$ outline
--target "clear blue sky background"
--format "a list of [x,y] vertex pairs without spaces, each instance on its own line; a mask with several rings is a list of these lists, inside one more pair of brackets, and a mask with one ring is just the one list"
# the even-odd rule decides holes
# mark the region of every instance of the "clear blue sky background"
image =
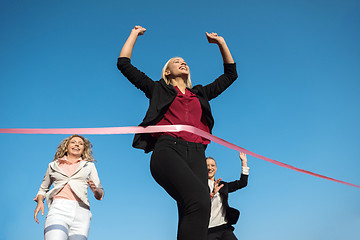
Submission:
[[[237,63],[239,78],[229,89],[211,103],[215,120],[214,135],[262,155],[314,172],[360,185],[360,126],[360,0],[297,0],[163,1],[30,1],[2,0],[0,11],[0,107],[1,113],[0,128],[56,128],[134,126],[141,122],[148,104],[144,94],[131,85],[116,68],[117,56],[133,25],[143,25],[148,31],[136,43],[132,62],[155,80],[159,80],[162,67],[169,57],[181,56],[189,63],[194,84],[207,84],[223,72],[221,56],[216,46],[208,44],[205,35],[206,30],[217,32],[225,38]],[[230,205],[239,209],[242,214],[235,231],[239,239],[267,240],[352,240],[360,238],[360,189],[321,179],[282,168],[249,156],[250,175],[248,187],[230,195]],[[175,239],[177,224],[176,204],[152,178],[149,169],[149,155],[131,147],[133,135],[87,135],[93,144],[98,171],[105,190],[105,198],[99,202],[90,194],[93,216],[89,239],[151,239],[164,240]],[[37,225],[32,217],[36,204],[32,201],[59,143],[66,135],[32,135],[0,134],[1,164],[1,182],[0,239],[42,239],[45,215]],[[240,174],[240,161],[236,152],[212,142],[206,152],[218,161],[218,176],[228,181],[237,179]]]

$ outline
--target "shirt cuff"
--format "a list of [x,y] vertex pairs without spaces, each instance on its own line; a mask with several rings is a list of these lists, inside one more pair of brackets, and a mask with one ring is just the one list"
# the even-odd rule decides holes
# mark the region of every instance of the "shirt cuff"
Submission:
[[242,167],[242,172],[241,173],[245,175],[249,175],[249,169],[251,168],[247,167]]

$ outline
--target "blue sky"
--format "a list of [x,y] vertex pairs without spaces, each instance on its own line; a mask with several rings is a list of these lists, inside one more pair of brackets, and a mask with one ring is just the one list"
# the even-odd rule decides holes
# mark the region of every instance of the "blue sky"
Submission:
[[[215,120],[214,135],[257,153],[304,169],[359,185],[360,151],[360,67],[360,2],[355,0],[294,0],[180,1],[176,2],[160,1],[29,1],[3,0],[0,12],[0,107],[1,111],[0,128],[58,128],[136,126],[142,121],[148,104],[144,94],[131,85],[116,68],[116,59],[133,25],[142,25],[148,29],[136,44],[131,62],[155,80],[159,79],[163,65],[172,56],[182,56],[190,66],[193,84],[207,84],[222,73],[222,60],[217,47],[206,42],[205,32],[215,32],[224,37],[237,63],[239,78],[229,89],[211,103]],[[230,205],[241,211],[241,217],[234,230],[239,239],[316,240],[360,239],[360,191],[356,188],[317,178],[279,167],[249,156],[250,175],[248,187],[230,195]],[[90,196],[93,216],[89,239],[175,239],[177,224],[176,204],[152,178],[149,169],[149,155],[131,147],[133,135],[85,135],[93,143],[97,167],[105,192],[105,198],[99,202]],[[32,218],[36,204],[32,201],[59,143],[66,135],[32,135],[0,134],[2,173],[0,177],[2,184],[0,231],[3,239],[42,239],[45,217],[41,217],[39,226]],[[237,179],[240,174],[240,161],[236,152],[212,142],[207,149],[207,155],[213,156],[218,162],[218,176],[228,181]]]

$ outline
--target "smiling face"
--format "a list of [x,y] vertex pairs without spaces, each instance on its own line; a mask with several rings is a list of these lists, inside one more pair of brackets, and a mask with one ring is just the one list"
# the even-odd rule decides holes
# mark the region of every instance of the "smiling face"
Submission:
[[182,58],[178,57],[174,57],[176,58],[172,58],[169,62],[166,70],[165,73],[166,76],[171,78],[180,77],[184,77],[186,80],[189,74],[189,68],[185,61]]
[[90,141],[84,137],[80,135],[75,134],[73,135],[68,137],[61,141],[60,145],[57,148],[57,150],[54,157],[54,161],[60,159],[66,155],[71,158],[75,160],[79,159],[81,156],[83,160],[90,161],[90,162],[95,161],[93,155],[92,149],[92,145]]
[[215,174],[217,170],[217,166],[215,160],[211,158],[208,158],[206,159],[208,171],[208,179],[213,180],[215,179]]
[[81,157],[84,151],[84,140],[82,138],[78,137],[74,137],[72,138],[71,138],[68,144],[67,149],[67,153],[68,155],[72,155],[77,157]]

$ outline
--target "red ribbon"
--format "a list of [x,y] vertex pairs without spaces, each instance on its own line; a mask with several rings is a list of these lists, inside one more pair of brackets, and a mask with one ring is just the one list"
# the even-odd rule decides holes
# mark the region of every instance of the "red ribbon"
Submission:
[[247,154],[257,158],[277,165],[286,168],[303,173],[328,180],[359,188],[360,186],[354,184],[339,180],[315,173],[292,166],[263,156],[252,152],[215,136],[208,133],[204,131],[194,127],[186,125],[160,125],[162,126],[132,127],[118,127],[96,128],[75,128],[53,129],[18,129],[12,128],[4,129],[0,129],[0,133],[30,134],[98,134],[126,134],[147,133],[170,132],[177,132],[184,131],[192,133],[200,136],[222,145],[228,148],[235,150],[239,152],[243,152]]

